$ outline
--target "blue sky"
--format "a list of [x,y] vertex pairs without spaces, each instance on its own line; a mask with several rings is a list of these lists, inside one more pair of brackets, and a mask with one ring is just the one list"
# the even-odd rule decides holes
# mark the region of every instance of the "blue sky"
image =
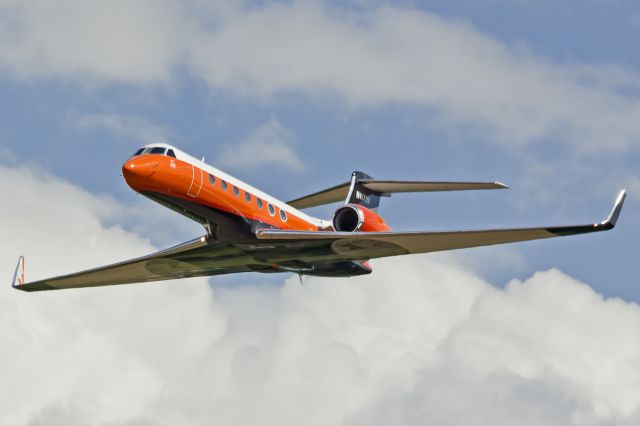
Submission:
[[[427,194],[398,194],[383,200],[380,212],[395,230],[446,230],[591,223],[605,218],[620,188],[630,194],[615,231],[593,235],[379,260],[372,275],[349,279],[306,278],[302,287],[295,276],[250,274],[142,285],[28,294],[0,286],[0,424],[185,424],[364,425],[381,424],[592,425],[637,424],[640,420],[640,292],[636,270],[639,221],[640,165],[640,9],[635,1],[565,0],[348,1],[208,1],[134,0],[109,2],[0,0],[0,236],[0,267],[9,279],[19,253],[27,257],[27,281],[140,256],[202,234],[201,227],[134,193],[119,175],[121,165],[141,144],[163,140],[282,199],[291,199],[347,180],[354,169],[382,179],[503,181],[510,190]],[[328,219],[336,205],[310,210]]]

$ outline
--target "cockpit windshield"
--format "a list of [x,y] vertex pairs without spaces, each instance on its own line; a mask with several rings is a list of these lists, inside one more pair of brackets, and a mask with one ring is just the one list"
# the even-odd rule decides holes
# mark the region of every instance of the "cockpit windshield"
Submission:
[[135,152],[133,156],[136,156],[150,154],[164,155],[176,158],[176,156],[173,150],[169,148],[159,147],[147,147],[145,148],[141,148]]

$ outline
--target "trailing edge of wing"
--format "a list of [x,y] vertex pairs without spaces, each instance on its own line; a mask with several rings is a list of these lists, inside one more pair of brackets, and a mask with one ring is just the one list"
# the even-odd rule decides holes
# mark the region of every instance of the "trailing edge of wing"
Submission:
[[560,226],[529,228],[500,229],[469,231],[421,232],[326,232],[320,231],[316,232],[263,229],[256,231],[257,238],[265,240],[279,240],[314,241],[323,240],[331,242],[335,251],[346,255],[350,250],[354,257],[371,258],[411,253],[422,253],[524,241],[605,231],[614,228],[621,211],[627,193],[623,189],[618,196],[612,210],[607,219],[599,223],[570,226]]
[[[359,184],[376,193],[382,195],[386,195],[394,193],[421,192],[432,192],[466,190],[505,189],[509,187],[499,182],[440,182],[418,181],[406,181],[384,180],[363,179],[358,181]],[[349,192],[350,186],[350,182],[346,182],[330,188],[287,202],[294,208],[301,209],[343,201],[345,200]]]

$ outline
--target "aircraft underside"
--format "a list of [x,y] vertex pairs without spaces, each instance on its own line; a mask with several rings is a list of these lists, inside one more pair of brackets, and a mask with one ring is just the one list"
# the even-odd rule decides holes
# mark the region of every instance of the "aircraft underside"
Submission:
[[[365,263],[369,258],[365,256],[355,261],[353,247],[349,248],[343,247],[343,252],[347,251],[341,260],[336,261],[336,253],[331,244],[325,241],[285,242],[266,242],[257,238],[255,233],[257,229],[267,229],[271,227],[263,222],[249,220],[239,215],[232,214],[177,197],[173,197],[162,194],[144,193],[145,196],[173,210],[201,223],[209,232],[206,246],[194,253],[189,253],[180,258],[181,265],[170,262],[161,267],[157,266],[157,262],[149,265],[150,272],[163,275],[169,272],[168,267],[183,270],[192,276],[215,275],[236,272],[259,272],[266,273],[289,272],[302,273],[306,275],[336,277],[346,277],[370,274],[373,270]],[[396,246],[398,254],[407,254],[406,250]],[[188,272],[189,266],[193,267],[194,273]],[[203,273],[201,269],[207,269],[211,273]],[[389,243],[383,244],[388,249]]]

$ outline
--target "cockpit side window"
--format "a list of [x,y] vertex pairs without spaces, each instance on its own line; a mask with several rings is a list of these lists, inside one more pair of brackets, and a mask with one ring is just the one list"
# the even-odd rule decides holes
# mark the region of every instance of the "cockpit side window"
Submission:
[[168,149],[166,155],[171,157],[176,158],[176,156],[173,150],[172,149]]
[[141,155],[144,150],[144,148],[141,148],[139,149],[135,152],[133,156],[136,156]]

